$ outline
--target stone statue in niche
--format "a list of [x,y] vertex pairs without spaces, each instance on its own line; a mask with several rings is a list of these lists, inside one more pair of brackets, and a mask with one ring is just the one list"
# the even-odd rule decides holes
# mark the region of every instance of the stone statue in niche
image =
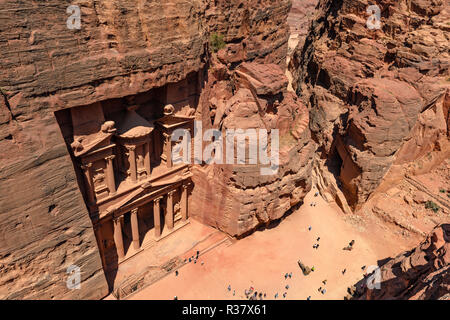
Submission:
[[180,202],[176,202],[174,206],[174,220],[177,221],[181,219],[182,218],[181,213],[181,207]]
[[97,169],[95,173],[93,178],[94,184],[95,186],[99,186],[102,185],[105,180],[105,175],[103,169]]
[[139,154],[138,157],[137,161],[138,165],[138,168],[144,168],[144,158],[142,154]]

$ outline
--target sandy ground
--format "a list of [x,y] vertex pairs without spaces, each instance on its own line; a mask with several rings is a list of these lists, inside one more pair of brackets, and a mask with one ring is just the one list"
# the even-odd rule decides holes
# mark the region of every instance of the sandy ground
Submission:
[[[313,299],[343,299],[348,288],[362,278],[364,272],[362,266],[376,265],[377,261],[397,254],[404,250],[401,245],[393,245],[395,239],[386,239],[384,234],[381,239],[359,228],[343,219],[343,213],[334,205],[330,205],[319,197],[314,197],[315,188],[307,196],[301,208],[286,218],[276,227],[256,232],[248,237],[227,245],[222,245],[201,256],[197,263],[189,263],[178,270],[178,277],[174,273],[132,295],[128,299],[173,299],[175,295],[180,299],[245,299],[245,290],[253,286],[256,291],[266,293],[266,299],[273,299],[278,292],[278,299],[283,299],[283,293],[287,292],[286,299],[305,299],[309,296]],[[304,276],[297,264],[299,258],[305,264],[316,269],[310,275]],[[355,240],[354,251],[342,250],[351,240]],[[318,292],[319,287],[327,289],[325,294]],[[292,272],[292,277],[285,280],[284,275]],[[321,244],[317,250],[312,247],[315,243]],[[310,206],[311,202],[316,202],[316,207]],[[322,284],[322,280],[327,280],[327,285]],[[230,284],[231,292],[227,289]],[[346,269],[345,275],[341,272]],[[307,230],[311,226],[311,231]]]

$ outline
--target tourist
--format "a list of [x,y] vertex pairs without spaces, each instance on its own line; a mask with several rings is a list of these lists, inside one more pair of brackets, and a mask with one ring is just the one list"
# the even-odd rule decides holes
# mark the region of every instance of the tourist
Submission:
[[175,271],[175,276],[178,276],[179,272],[178,274],[178,270]]
[[228,286],[228,291],[231,291],[231,285]]
[[292,272],[289,273],[289,278],[292,278]]
[[311,300],[311,296],[309,296],[308,295],[307,300]]
[[276,300],[278,297],[278,293],[276,293],[274,297]]
[[290,288],[289,285],[287,285],[284,287],[288,290]]
[[346,269],[345,268],[342,272],[343,276],[346,272]]

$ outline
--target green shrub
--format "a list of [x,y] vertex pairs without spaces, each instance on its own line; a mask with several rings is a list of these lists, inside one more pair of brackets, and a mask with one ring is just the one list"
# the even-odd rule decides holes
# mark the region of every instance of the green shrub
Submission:
[[213,52],[215,53],[221,49],[225,48],[226,44],[224,40],[224,36],[216,33],[212,33],[210,37],[210,45]]
[[437,213],[439,210],[440,209],[438,205],[432,201],[428,201],[425,203],[425,207],[426,209],[430,209],[434,212]]

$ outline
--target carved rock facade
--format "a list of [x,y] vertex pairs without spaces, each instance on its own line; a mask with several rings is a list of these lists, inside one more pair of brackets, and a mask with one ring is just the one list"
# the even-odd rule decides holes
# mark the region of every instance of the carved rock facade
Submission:
[[[170,232],[191,215],[234,235],[241,235],[260,224],[280,217],[304,196],[310,186],[308,164],[315,146],[309,143],[308,114],[296,97],[286,92],[282,69],[286,58],[288,34],[287,17],[291,1],[215,1],[199,0],[186,2],[177,0],[144,2],[85,0],[81,5],[81,30],[67,29],[67,6],[59,1],[53,0],[44,3],[25,4],[15,1],[5,1],[0,4],[1,19],[0,64],[0,216],[0,298],[66,298],[95,299],[104,297],[111,290],[103,272],[140,249],[144,241],[154,241],[165,232]],[[201,121],[206,128],[213,127],[211,110],[229,98],[227,113],[221,119],[223,129],[242,124],[249,128],[267,122],[268,129],[280,127],[286,138],[281,147],[284,156],[278,176],[266,182],[255,178],[252,169],[214,166],[181,166],[170,163],[169,145],[166,138],[178,126],[191,130],[194,119]],[[223,198],[230,203],[239,197],[241,209],[225,206],[205,207],[210,195],[208,169],[224,172],[215,178]],[[72,265],[81,267],[81,290],[71,290],[66,286],[67,268]],[[212,55],[209,44],[211,33],[222,34],[227,45],[222,51]],[[214,102],[213,90],[223,90]],[[266,204],[270,207],[268,216],[264,216]],[[264,77],[254,79],[261,71]],[[256,110],[257,116],[247,121]],[[287,157],[297,160],[288,162]]]

